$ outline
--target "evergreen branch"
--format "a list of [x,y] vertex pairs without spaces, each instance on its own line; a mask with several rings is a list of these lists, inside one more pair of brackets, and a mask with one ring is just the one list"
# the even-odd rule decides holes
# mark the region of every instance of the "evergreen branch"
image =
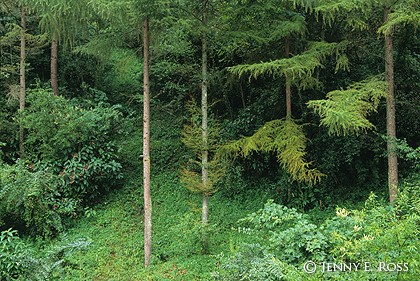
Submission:
[[181,170],[180,175],[180,179],[183,185],[192,192],[204,194],[210,196],[219,190],[219,186],[217,185],[220,181],[226,174],[226,167],[223,162],[221,158],[216,158],[216,157],[207,163],[208,177],[206,184],[202,183],[201,168],[201,162],[194,161],[189,164],[194,164],[189,167],[184,166]]
[[389,15],[389,20],[382,25],[378,30],[378,34],[388,34],[392,32],[398,26],[411,24],[417,28],[420,26],[420,5],[418,1],[407,0],[409,1],[405,1],[398,7]]
[[220,138],[219,133],[220,128],[217,122],[211,118],[209,120],[207,147],[203,147],[202,137],[201,116],[201,112],[195,100],[193,99],[187,104],[187,108],[190,114],[190,120],[181,133],[182,135],[181,140],[185,145],[188,148],[195,153],[198,159],[200,159],[203,151],[209,152],[209,160],[206,166],[208,173],[208,178],[206,183],[202,182],[201,170],[203,166],[202,162],[191,159],[188,164],[189,165],[183,167],[180,173],[180,179],[184,186],[193,192],[200,193],[210,196],[218,190],[217,183],[225,176],[226,168],[224,160],[216,154],[219,145],[218,144]]
[[386,84],[381,77],[373,77],[372,79],[366,80],[352,84],[345,90],[336,90],[328,93],[325,100],[314,100],[308,102],[308,107],[314,110],[321,118],[321,125],[328,128],[328,133],[332,135],[345,135],[354,133],[358,133],[375,127],[367,119],[368,114],[376,110],[381,98],[386,97]]
[[348,70],[348,60],[344,53],[344,51],[348,44],[347,42],[335,43],[323,42],[315,42],[311,43],[309,49],[303,53],[289,58],[284,58],[268,62],[264,62],[253,64],[246,64],[228,67],[228,71],[241,77],[243,74],[249,74],[249,79],[253,78],[255,79],[262,75],[266,74],[275,77],[282,77],[286,72],[290,76],[292,83],[302,89],[305,89],[319,85],[319,81],[315,80],[312,76],[316,68],[323,67],[323,63],[328,55],[336,55],[336,72],[340,69]]
[[306,150],[306,138],[303,132],[302,125],[298,125],[291,119],[283,119],[281,120],[275,120],[265,123],[254,135],[230,142],[220,148],[219,153],[231,157],[246,157],[252,152],[276,152],[278,160],[282,167],[288,171],[294,181],[305,182],[309,184],[314,184],[320,181],[323,174],[316,169],[310,169],[311,162],[305,162]]
[[313,13],[314,11],[317,21],[321,15],[323,22],[326,25],[332,26],[333,22],[337,19],[339,14],[343,14],[349,16],[346,19],[348,25],[354,29],[366,29],[368,25],[364,22],[360,14],[364,14],[364,11],[368,10],[371,4],[369,1],[361,0],[319,0],[317,4],[313,9]]

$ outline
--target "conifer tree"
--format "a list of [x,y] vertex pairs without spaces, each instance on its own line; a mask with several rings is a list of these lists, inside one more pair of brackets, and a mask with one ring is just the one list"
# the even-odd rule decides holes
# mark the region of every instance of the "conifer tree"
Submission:
[[[314,71],[322,66],[327,57],[336,55],[336,69],[347,69],[347,59],[344,54],[346,43],[309,42],[307,50],[300,54],[290,56],[291,38],[304,35],[306,30],[306,23],[303,16],[291,9],[292,3],[280,1],[281,5],[274,1],[270,1],[267,7],[265,3],[251,3],[251,7],[258,4],[269,9],[269,16],[274,16],[274,23],[268,27],[267,34],[262,38],[275,38],[284,40],[284,57],[266,62],[243,64],[227,68],[230,72],[239,76],[248,75],[249,79],[256,79],[263,75],[268,75],[276,79],[284,78],[284,84],[286,100],[286,118],[268,122],[253,135],[228,144],[222,149],[226,154],[247,156],[251,151],[275,152],[282,167],[286,169],[294,180],[313,184],[319,181],[322,174],[316,169],[310,167],[311,163],[305,160],[306,139],[301,125],[296,124],[292,117],[291,107],[292,99],[292,87],[301,90],[319,87],[320,83],[318,79],[313,76]],[[245,36],[250,33],[246,31]]]
[[[179,7],[183,12],[184,18],[180,19],[196,23],[191,25],[189,32],[200,39],[201,53],[201,73],[200,86],[201,106],[199,112],[194,101],[190,101],[188,106],[191,117],[189,124],[184,127],[182,142],[195,153],[199,161],[193,161],[194,164],[183,168],[181,172],[181,180],[186,187],[193,192],[199,193],[202,197],[202,208],[201,219],[203,228],[202,239],[202,251],[208,253],[208,239],[206,231],[209,219],[209,197],[217,190],[216,186],[223,173],[219,160],[214,158],[214,154],[216,149],[215,139],[217,139],[217,126],[214,122],[210,122],[209,113],[209,75],[208,58],[210,37],[209,32],[211,28],[214,8],[215,3],[208,0],[203,0],[199,3],[195,2],[185,2]],[[198,31],[193,29],[198,22],[200,28]],[[200,125],[196,122],[200,119]],[[212,12],[208,11],[211,6]]]
[[75,0],[66,1],[60,0],[47,1],[39,0],[28,0],[28,7],[30,7],[33,13],[40,17],[40,26],[43,32],[45,32],[49,35],[51,42],[51,56],[50,60],[51,72],[51,86],[55,96],[59,94],[58,77],[58,48],[59,44],[63,44],[65,46],[72,46],[74,43],[76,38],[76,34],[83,34],[88,26],[89,17],[91,10],[86,0],[79,1]]
[[[396,119],[394,83],[393,40],[393,33],[399,27],[409,24],[416,26],[420,26],[420,3],[414,0],[404,1],[399,0],[393,1],[381,1],[377,0],[363,1],[354,1],[340,0],[333,3],[326,1],[320,1],[313,11],[323,17],[324,22],[332,25],[338,13],[346,16],[346,24],[353,29],[366,30],[369,26],[368,21],[376,11],[383,10],[383,17],[382,24],[378,29],[378,34],[384,35],[384,47],[385,75],[386,87],[374,77],[353,85],[347,90],[339,90],[331,92],[327,96],[328,100],[323,102],[315,101],[310,102],[309,106],[316,109],[322,118],[321,124],[328,126],[330,131],[338,134],[358,131],[372,126],[366,118],[369,111],[377,107],[377,97],[386,97],[387,152],[388,156],[388,178],[389,200],[393,205],[398,193],[398,165],[396,141]],[[353,125],[349,127],[348,118],[353,115],[355,119]],[[341,105],[346,101],[352,100],[351,104],[345,108]],[[340,114],[341,118],[337,118]]]
[[393,41],[393,36],[394,30],[403,25],[412,24],[417,27],[420,25],[420,3],[417,1],[408,0],[410,1],[383,1],[383,7],[384,15],[383,24],[377,31],[384,36],[385,77],[387,84],[386,106],[387,142],[388,164],[388,183],[390,204],[393,204],[398,194],[398,164],[396,138],[397,138],[395,99],[394,74]]

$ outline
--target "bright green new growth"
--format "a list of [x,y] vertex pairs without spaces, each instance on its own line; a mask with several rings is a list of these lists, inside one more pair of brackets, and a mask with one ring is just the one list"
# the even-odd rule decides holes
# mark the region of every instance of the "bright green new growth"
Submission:
[[185,146],[195,153],[197,159],[201,159],[202,152],[206,149],[209,153],[209,160],[207,164],[208,178],[206,184],[203,184],[201,177],[202,164],[200,161],[191,159],[187,166],[184,166],[181,171],[180,176],[181,181],[186,188],[193,192],[200,193],[210,196],[218,190],[217,184],[225,174],[225,168],[221,158],[215,156],[218,149],[219,131],[220,130],[219,126],[210,120],[208,135],[208,147],[204,148],[202,144],[201,111],[194,100],[187,105],[188,110],[190,113],[190,119],[188,124],[184,126],[181,139]]
[[313,109],[321,118],[321,125],[328,128],[328,133],[332,135],[345,135],[359,132],[375,127],[366,118],[369,113],[376,110],[381,98],[386,97],[387,84],[379,77],[374,78],[355,83],[351,85],[345,90],[336,90],[332,91],[327,94],[327,99],[323,100],[313,100],[308,102],[308,107]]
[[323,174],[316,169],[310,168],[311,162],[305,162],[306,150],[306,138],[303,132],[303,125],[298,125],[291,118],[269,121],[252,136],[242,138],[222,146],[220,152],[225,155],[246,157],[252,152],[276,152],[278,160],[282,167],[289,172],[293,180],[313,184],[319,182]]
[[394,9],[389,15],[389,20],[382,25],[378,30],[378,34],[390,34],[393,30],[399,26],[403,26],[411,23],[414,27],[418,28],[420,25],[420,2],[417,0],[407,0],[403,1],[394,7]]
[[228,70],[232,73],[241,76],[245,74],[249,74],[249,78],[256,78],[262,75],[267,74],[274,77],[281,77],[287,73],[290,78],[291,84],[301,89],[318,88],[321,82],[312,76],[316,68],[323,67],[323,63],[328,55],[335,55],[336,59],[336,71],[341,69],[348,70],[348,59],[345,55],[344,52],[348,42],[334,43],[323,42],[312,42],[308,50],[301,54],[288,58],[283,58],[268,62],[264,62],[253,64],[246,64],[229,67]]
[[316,16],[318,20],[321,15],[322,20],[325,25],[332,26],[337,19],[344,20],[339,17],[340,13],[345,15],[344,21],[347,23],[346,24],[354,30],[364,30],[368,28],[368,24],[365,22],[366,14],[372,4],[368,1],[362,0],[354,0],[350,1],[346,0],[321,0],[317,2],[317,5],[313,9],[313,11]]

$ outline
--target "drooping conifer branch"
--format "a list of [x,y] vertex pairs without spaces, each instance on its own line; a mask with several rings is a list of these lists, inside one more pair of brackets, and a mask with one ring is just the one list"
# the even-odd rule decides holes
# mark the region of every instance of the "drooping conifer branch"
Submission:
[[322,100],[313,100],[308,102],[308,107],[313,109],[321,118],[321,125],[328,128],[328,133],[332,135],[344,135],[361,132],[374,127],[367,118],[370,113],[376,110],[380,100],[386,96],[386,92],[387,86],[382,77],[373,77],[373,78],[352,84],[347,89],[335,90],[328,93],[326,99]]
[[233,141],[221,147],[220,154],[232,157],[240,156],[241,157],[246,157],[253,152],[275,152],[278,160],[282,167],[288,171],[293,180],[310,184],[314,184],[320,181],[323,174],[315,168],[311,168],[311,162],[305,161],[306,153],[306,143],[307,139],[304,134],[302,125],[297,124],[292,118],[275,120],[265,123],[254,135]]
[[252,64],[246,64],[229,67],[228,70],[232,73],[241,76],[247,74],[249,75],[249,79],[258,77],[262,75],[269,75],[275,77],[280,77],[285,75],[285,72],[290,77],[292,85],[296,86],[301,89],[313,88],[319,86],[320,82],[312,76],[316,68],[323,67],[323,63],[328,56],[334,55],[336,58],[336,72],[340,69],[348,70],[348,60],[344,52],[348,42],[334,43],[323,42],[312,42],[310,45],[308,50],[301,54],[288,58],[284,58],[271,61]]

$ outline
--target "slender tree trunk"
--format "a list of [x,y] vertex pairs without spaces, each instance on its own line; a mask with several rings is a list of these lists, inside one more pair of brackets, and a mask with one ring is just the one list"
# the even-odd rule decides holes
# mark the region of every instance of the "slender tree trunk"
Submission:
[[[207,34],[206,30],[207,26],[207,10],[206,8],[207,0],[202,0],[202,23],[203,27],[202,36],[202,96],[201,104],[202,108],[202,176],[202,183],[205,188],[208,184],[208,100],[208,93],[207,89],[208,85],[207,60]],[[207,225],[208,219],[208,196],[204,191],[203,195],[202,208],[202,223]]]
[[144,79],[143,77],[144,90],[143,134],[143,173],[144,195],[144,263],[145,267],[148,267],[150,263],[152,243],[152,208],[150,186],[150,95],[149,72],[149,25],[148,18],[145,18],[143,28],[144,35],[143,39],[144,49],[143,53],[144,59]]
[[242,79],[241,78],[239,82],[240,84],[240,89],[241,97],[243,108],[246,108],[246,104],[244,94],[242,83]]
[[[393,40],[392,33],[387,33],[385,36],[385,67],[386,79],[388,86],[388,93],[386,101],[387,123],[387,143],[388,165],[388,183],[390,203],[393,204],[397,197],[398,187],[398,162],[396,150],[396,114],[394,94],[394,73],[393,50]],[[386,7],[384,11],[384,21],[387,22],[390,11],[390,8]]]
[[[26,8],[22,4],[21,13],[21,34],[20,57],[20,86],[19,107],[19,111],[23,111],[25,107],[25,101],[26,97],[25,96],[26,92],[25,75],[25,70],[26,48]],[[19,147],[20,157],[23,158],[24,156],[24,129],[21,123],[19,126]]]
[[57,95],[59,94],[58,87],[58,43],[56,39],[54,37],[51,44],[51,85],[54,95],[58,96]]
[[[288,75],[288,74],[287,70],[285,73],[285,77],[286,99],[286,118],[289,119],[292,117],[291,100],[291,86],[290,79]],[[290,40],[288,36],[287,36],[285,40],[285,57],[288,58],[290,53]]]
[[[285,71],[285,83],[286,103],[286,119],[291,119],[292,115],[291,102],[291,94],[292,96],[291,89],[291,85],[289,76],[287,71]],[[285,41],[285,48],[284,50],[285,58],[289,58],[290,52],[290,40],[289,36],[286,36]],[[291,188],[290,184],[289,186],[288,184],[287,193],[287,198],[288,202],[290,202],[292,197]]]

